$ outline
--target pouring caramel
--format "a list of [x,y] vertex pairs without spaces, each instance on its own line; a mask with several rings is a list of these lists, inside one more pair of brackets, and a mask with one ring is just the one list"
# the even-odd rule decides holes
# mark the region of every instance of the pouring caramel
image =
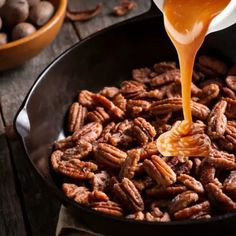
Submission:
[[193,69],[196,54],[203,42],[212,19],[216,16],[229,4],[230,0],[165,0],[164,5],[164,21],[166,30],[177,51],[179,60],[181,75],[182,98],[184,121],[176,123],[171,130],[161,135],[157,141],[157,146],[162,155],[167,156],[200,156],[204,157],[209,155],[211,143],[209,137],[203,133],[199,133],[195,132],[195,125],[193,124],[191,110],[191,85]]

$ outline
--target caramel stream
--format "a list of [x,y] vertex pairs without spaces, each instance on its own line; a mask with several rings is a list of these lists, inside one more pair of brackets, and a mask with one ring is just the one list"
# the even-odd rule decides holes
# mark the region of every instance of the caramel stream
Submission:
[[195,127],[192,122],[191,105],[191,85],[193,68],[196,54],[203,42],[212,19],[216,16],[229,4],[230,0],[165,0],[164,7],[164,21],[166,30],[176,49],[178,54],[181,74],[182,97],[183,107],[184,121],[176,123],[172,130],[161,135],[157,141],[157,145],[160,152],[165,156],[208,156],[210,149],[210,140],[207,135],[194,132]]

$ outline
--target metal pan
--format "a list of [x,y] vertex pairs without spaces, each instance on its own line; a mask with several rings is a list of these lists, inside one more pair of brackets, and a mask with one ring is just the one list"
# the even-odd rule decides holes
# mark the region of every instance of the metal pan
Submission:
[[[134,68],[152,65],[156,62],[163,60],[177,60],[176,52],[164,30],[162,17],[155,17],[149,14],[149,16],[134,19],[111,27],[89,37],[66,51],[44,70],[30,91],[15,119],[15,126],[24,146],[27,157],[32,164],[32,168],[41,176],[49,190],[57,196],[67,207],[71,208],[76,217],[81,219],[95,231],[108,235],[163,235],[202,234],[211,231],[216,235],[230,235],[236,228],[236,214],[228,214],[203,221],[189,221],[162,223],[140,222],[113,217],[96,212],[78,204],[64,196],[59,187],[57,179],[50,168],[49,159],[54,141],[64,136],[64,129],[65,117],[69,106],[77,95],[79,90],[86,89],[97,91],[105,86],[115,85],[130,77],[130,71]],[[199,53],[217,54],[229,61],[236,62],[236,25],[223,31],[209,35]]]

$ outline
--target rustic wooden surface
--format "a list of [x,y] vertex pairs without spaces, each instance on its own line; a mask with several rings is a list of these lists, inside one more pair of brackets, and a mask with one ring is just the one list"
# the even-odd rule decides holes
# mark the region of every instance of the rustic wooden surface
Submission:
[[69,0],[69,8],[72,10],[80,10],[92,8],[101,1],[104,6],[102,13],[95,18],[89,21],[72,23],[66,20],[59,34],[53,43],[36,57],[29,61],[24,65],[18,68],[3,72],[0,72],[0,236],[25,235],[55,235],[55,231],[60,204],[45,188],[43,183],[32,169],[26,158],[18,138],[6,135],[5,129],[11,127],[16,113],[29,90],[42,70],[56,57],[72,45],[95,32],[116,23],[143,13],[149,9],[150,5],[150,0],[136,0],[137,4],[137,8],[124,17],[115,17],[111,14],[112,8],[120,2],[120,0]]

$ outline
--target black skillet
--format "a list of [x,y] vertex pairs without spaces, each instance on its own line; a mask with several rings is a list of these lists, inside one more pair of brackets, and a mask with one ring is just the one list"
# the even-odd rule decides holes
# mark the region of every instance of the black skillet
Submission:
[[[216,235],[234,235],[236,228],[236,214],[228,214],[204,221],[189,221],[161,223],[140,222],[113,217],[96,212],[78,204],[64,196],[59,187],[58,182],[50,168],[49,158],[54,140],[64,136],[64,128],[65,117],[69,106],[77,95],[79,90],[86,89],[97,91],[105,86],[116,85],[121,81],[130,78],[131,69],[146,66],[151,66],[158,61],[167,60],[177,60],[176,52],[165,32],[163,25],[163,20],[161,16],[155,16],[151,13],[111,27],[89,37],[71,48],[65,52],[44,70],[32,88],[16,117],[15,126],[22,140],[28,159],[32,163],[32,167],[43,179],[49,190],[53,193],[69,208],[73,211],[74,216],[83,221],[95,231],[108,235],[170,235],[205,234],[210,231]],[[223,31],[209,35],[199,53],[217,54],[230,62],[236,62],[236,25]]]

